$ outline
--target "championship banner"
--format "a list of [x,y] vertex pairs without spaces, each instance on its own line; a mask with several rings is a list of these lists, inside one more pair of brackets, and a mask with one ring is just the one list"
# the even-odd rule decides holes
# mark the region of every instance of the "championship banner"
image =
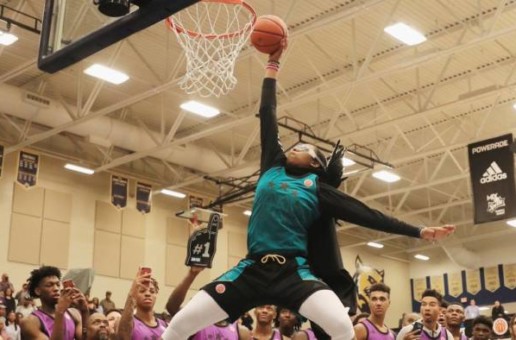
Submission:
[[467,270],[466,273],[466,288],[467,292],[473,295],[475,295],[479,293],[481,289],[480,271],[478,270]]
[[19,155],[18,166],[17,177],[16,181],[20,184],[26,188],[34,187],[37,183],[37,179],[39,170],[39,155],[28,153],[29,152],[20,151]]
[[137,182],[136,185],[136,207],[138,211],[144,214],[149,213],[150,213],[151,209],[151,198],[152,186],[148,184]]
[[500,280],[498,266],[493,266],[495,267],[490,267],[484,268],[484,277],[485,289],[491,292],[494,292],[500,288]]
[[188,241],[187,256],[185,263],[186,266],[206,267],[211,268],[216,249],[217,236],[221,219],[221,216],[217,213],[211,213],[208,224],[206,228],[195,231],[190,237]]
[[503,266],[504,286],[510,289],[515,289],[516,287],[516,264],[504,264]]
[[111,175],[111,202],[115,207],[119,208],[125,208],[127,204],[128,192],[128,179],[119,176]]
[[4,153],[4,146],[2,145],[0,145],[0,179],[2,176],[3,163]]
[[414,300],[419,301],[420,301],[421,298],[423,293],[427,288],[427,285],[426,278],[419,278],[413,280],[413,284]]
[[448,274],[448,295],[458,298],[462,293],[463,295],[463,290],[462,277],[461,272],[454,272],[456,273],[452,273]]
[[516,194],[514,174],[514,156],[510,149],[512,141],[512,134],[508,134],[502,136],[467,145],[474,204],[474,222],[477,224],[506,219],[516,216]]
[[430,288],[434,289],[441,294],[444,295],[444,277],[441,275],[437,275],[439,276],[431,276],[430,279]]

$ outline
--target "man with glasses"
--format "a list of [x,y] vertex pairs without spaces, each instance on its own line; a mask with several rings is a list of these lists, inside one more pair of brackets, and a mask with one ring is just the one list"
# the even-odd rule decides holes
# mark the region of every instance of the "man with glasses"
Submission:
[[[328,183],[330,166],[323,154],[316,146],[309,144],[298,144],[285,155],[278,139],[278,127],[276,113],[276,79],[279,68],[279,61],[284,47],[270,55],[263,82],[260,111],[261,139],[261,173],[258,182],[248,229],[248,255],[238,265],[207,285],[174,317],[162,339],[183,340],[200,329],[229,317],[232,321],[254,306],[273,303],[286,306],[315,322],[334,340],[349,340],[354,338],[353,327],[345,307],[337,295],[322,281],[314,275],[307,260],[308,250],[309,229],[323,216],[333,217],[378,230],[432,240],[442,239],[454,231],[454,226],[420,228],[407,224],[368,207],[363,203],[340,191]],[[333,157],[331,164],[341,164],[341,159]]]

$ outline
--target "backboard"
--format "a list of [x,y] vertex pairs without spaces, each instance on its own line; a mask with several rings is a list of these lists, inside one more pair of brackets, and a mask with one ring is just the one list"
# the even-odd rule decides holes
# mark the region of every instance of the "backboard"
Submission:
[[[125,0],[130,6],[129,13],[120,17],[112,17],[102,14],[99,10],[97,3],[104,0],[46,0],[38,60],[38,66],[41,70],[51,73],[55,73],[133,34],[142,30],[199,1],[200,0]],[[124,1],[111,1],[117,3]]]

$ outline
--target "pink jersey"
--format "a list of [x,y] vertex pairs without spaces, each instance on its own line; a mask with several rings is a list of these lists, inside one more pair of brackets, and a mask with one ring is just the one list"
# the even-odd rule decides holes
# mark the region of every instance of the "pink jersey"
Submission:
[[[274,329],[272,335],[269,340],[282,340],[282,337],[280,332],[278,331],[280,330]],[[254,336],[251,338],[256,339]]]
[[238,327],[235,322],[234,324],[229,324],[225,326],[221,326],[213,325],[207,327],[198,332],[189,339],[194,340],[234,340],[239,340],[239,336]]
[[139,319],[133,315],[133,321],[132,340],[156,340],[161,339],[161,336],[164,332],[166,328],[166,325],[164,321],[156,317],[157,325],[153,327],[149,326]]
[[[53,332],[54,321],[55,323],[54,317],[44,312],[40,308],[35,311],[31,314],[35,316],[40,320],[41,326],[40,330],[50,338]],[[71,316],[68,311],[64,314],[65,320],[64,324],[65,330],[64,340],[71,340],[75,339],[75,322]]]
[[304,332],[306,335],[308,340],[317,340],[317,339],[314,333],[311,329],[304,329],[306,330],[302,330],[299,332]]
[[395,337],[393,332],[389,329],[388,328],[387,332],[383,332],[374,325],[370,320],[366,319],[365,319],[360,322],[366,327],[367,331],[367,339],[370,340],[395,340]]

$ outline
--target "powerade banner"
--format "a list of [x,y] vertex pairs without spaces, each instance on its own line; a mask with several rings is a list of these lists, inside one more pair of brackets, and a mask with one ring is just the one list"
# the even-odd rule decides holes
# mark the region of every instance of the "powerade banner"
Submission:
[[3,164],[4,150],[4,146],[2,145],[0,145],[0,179],[2,175]]
[[502,136],[479,142],[468,145],[468,153],[474,203],[474,218],[475,224],[507,219],[516,216],[516,200],[514,172],[514,156],[510,148],[512,141],[512,134],[507,134]]
[[19,155],[18,166],[17,177],[16,181],[20,184],[26,188],[34,187],[37,183],[37,180],[39,168],[39,155],[28,153],[29,152],[20,151]]
[[128,179],[118,176],[112,175],[111,180],[111,202],[115,207],[120,208],[125,208],[127,204],[128,190]]
[[150,213],[151,209],[151,198],[152,186],[144,183],[138,182],[137,181],[136,188],[136,207],[138,211],[144,214],[149,213]]

